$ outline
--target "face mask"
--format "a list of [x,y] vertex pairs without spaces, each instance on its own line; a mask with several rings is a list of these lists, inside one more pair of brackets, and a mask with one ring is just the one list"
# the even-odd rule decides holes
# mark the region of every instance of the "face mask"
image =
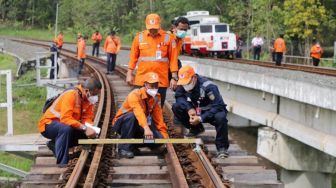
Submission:
[[92,104],[94,104],[98,102],[98,96],[96,95],[94,96],[90,96],[88,99],[88,101]]
[[186,91],[190,91],[194,88],[195,84],[193,82],[192,80],[192,82],[186,85],[183,85],[183,87]]
[[158,91],[158,89],[147,89],[147,91],[146,91],[148,95],[152,96],[154,98],[156,95]]
[[186,31],[181,30],[177,30],[176,35],[178,38],[185,38],[185,37],[187,33]]

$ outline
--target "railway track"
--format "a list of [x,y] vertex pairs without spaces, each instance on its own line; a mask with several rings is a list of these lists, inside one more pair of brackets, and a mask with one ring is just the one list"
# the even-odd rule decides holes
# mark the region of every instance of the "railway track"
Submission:
[[[201,136],[205,143],[203,150],[196,152],[193,151],[193,146],[189,144],[166,144],[167,148],[167,154],[162,154],[144,149],[133,159],[119,159],[117,154],[115,145],[97,145],[77,147],[71,153],[72,159],[66,169],[60,169],[56,167],[54,158],[46,148],[42,148],[30,173],[22,183],[22,187],[116,187],[120,186],[127,187],[202,187],[229,187],[232,185],[267,187],[282,187],[282,184],[278,182],[275,170],[271,170],[259,165],[257,157],[249,155],[240,149],[236,144],[232,143],[229,150],[231,156],[227,159],[215,159],[215,148],[213,142],[215,135],[214,127],[206,125],[206,132]],[[102,132],[99,138],[116,138],[110,129],[110,123],[114,114],[132,88],[124,83],[126,70],[121,67],[116,67],[116,72],[112,75],[105,75],[105,61],[94,57],[88,56],[86,70],[84,70],[84,77],[95,76],[101,80],[104,89],[101,94],[99,103],[96,110],[95,125],[102,127]],[[183,130],[180,125],[174,125],[170,106],[174,100],[171,92],[168,96],[164,109],[164,117],[169,129],[170,138],[182,138]],[[76,61],[71,51],[67,50],[62,50],[62,55],[72,61]],[[32,45],[37,45],[36,43],[28,42]]]
[[[144,150],[140,156],[137,156],[133,159],[119,159],[117,154],[115,145],[108,145],[86,146],[91,148],[83,149],[76,148],[72,155],[73,159],[69,163],[68,168],[62,173],[62,177],[52,182],[53,186],[57,181],[57,187],[98,187],[117,186],[172,187],[227,187],[222,183],[220,178],[203,152],[200,152],[197,156],[192,150],[193,148],[187,144],[176,146],[180,151],[175,153],[175,149],[171,144],[167,144],[167,154],[156,153],[152,151]],[[95,125],[102,128],[100,138],[113,138],[110,123],[118,105],[120,105],[132,88],[126,85],[124,81],[125,74],[125,70],[119,67],[116,74],[107,76],[104,74],[105,66],[102,60],[90,57],[87,63],[86,70],[84,70],[85,76],[96,76],[103,84],[103,89],[100,96],[100,100],[96,110]],[[44,186],[48,185],[48,181],[32,183],[28,177],[26,182],[23,182],[22,187],[36,187],[38,184]],[[67,50],[63,50],[62,55],[69,59],[75,60],[74,55]],[[179,163],[184,158],[184,163],[188,165],[188,170],[183,169]],[[172,120],[171,113],[165,113],[165,120]],[[169,131],[174,131],[172,125]],[[188,176],[185,177],[183,172]]]

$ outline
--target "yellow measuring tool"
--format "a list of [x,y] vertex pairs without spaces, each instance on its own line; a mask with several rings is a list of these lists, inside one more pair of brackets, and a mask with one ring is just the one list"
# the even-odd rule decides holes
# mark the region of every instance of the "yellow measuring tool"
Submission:
[[165,144],[169,143],[174,144],[201,144],[203,143],[201,139],[197,138],[173,138],[169,139],[79,139],[78,142],[80,144],[150,144],[148,143],[155,144]]

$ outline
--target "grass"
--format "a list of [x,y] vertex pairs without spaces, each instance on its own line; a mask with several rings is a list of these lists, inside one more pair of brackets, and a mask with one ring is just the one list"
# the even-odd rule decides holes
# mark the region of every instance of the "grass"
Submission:
[[[42,114],[42,107],[46,98],[46,92],[45,88],[39,88],[34,85],[26,86],[21,86],[24,84],[35,83],[35,71],[30,71],[18,79],[13,78],[12,85],[13,90],[12,94],[13,96],[13,114],[14,134],[37,133],[37,123],[40,118]],[[0,152],[0,162],[20,169],[25,171],[29,171],[33,161],[26,159],[10,154],[4,152]],[[10,69],[15,73],[17,68],[15,61],[12,57],[5,55],[0,54],[0,70],[6,69]],[[7,131],[7,112],[5,108],[0,108],[0,135],[4,135]],[[0,78],[0,102],[4,102],[6,99],[6,84],[5,86],[6,80],[3,75]],[[9,177],[16,177],[16,176],[5,172],[0,170],[0,176]]]

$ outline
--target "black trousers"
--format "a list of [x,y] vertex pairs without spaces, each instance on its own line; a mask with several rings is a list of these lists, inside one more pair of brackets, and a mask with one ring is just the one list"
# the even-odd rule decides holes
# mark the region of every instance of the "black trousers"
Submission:
[[[55,55],[51,55],[50,60],[51,58],[51,63],[52,69],[50,71],[50,77],[48,78],[53,79],[55,78],[55,74],[53,73],[55,73],[55,69],[53,69],[53,68],[55,64]],[[56,59],[57,72],[56,77],[58,75],[59,71],[59,66],[57,62],[57,57]]]
[[82,57],[79,61],[79,67],[78,74],[81,74],[81,72],[84,66],[85,59],[83,58]]
[[93,43],[93,44],[92,48],[93,47],[92,51],[92,55],[93,57],[96,51],[96,56],[98,57],[99,56],[99,52],[100,42]]
[[61,123],[57,121],[54,121],[48,125],[45,126],[45,131],[41,133],[43,136],[51,140],[55,145],[55,156],[57,160],[56,163],[59,164],[67,164],[69,160],[69,148],[73,147],[78,145],[78,139],[85,139],[87,138],[84,132],[77,129],[71,127],[71,126]]
[[314,66],[318,66],[320,61],[321,60],[313,57],[312,56],[313,64]]
[[[219,111],[221,112],[217,112],[214,116],[209,118],[205,120],[203,120],[203,123],[209,123],[214,126],[215,126],[216,130],[216,137],[215,142],[217,150],[221,148],[229,149],[228,131],[227,120],[226,115],[227,117],[227,112],[225,111]],[[172,110],[176,119],[182,123],[186,128],[191,129],[197,129],[204,125],[201,124],[197,125],[190,125],[189,120],[188,109],[184,109],[182,106],[177,103],[176,103],[172,105]],[[202,111],[203,114],[206,111]]]
[[283,56],[283,52],[276,52],[276,65],[279,65],[280,67],[282,60]]
[[107,54],[107,72],[111,72],[114,71],[116,62],[117,55],[116,54],[108,53]]
[[254,60],[260,60],[261,46],[255,46],[254,49]]
[[[122,139],[131,138],[143,138],[144,136],[144,130],[139,124],[133,112],[129,112],[118,118],[118,119],[114,125],[113,126],[114,131],[115,131],[120,135]],[[161,134],[157,129],[155,124],[153,120],[152,121],[149,127],[153,133],[153,137],[156,138],[164,138]],[[120,149],[128,151],[131,151],[136,147],[140,145],[123,144],[119,144],[117,149]],[[155,147],[154,144],[144,144],[143,146]]]

